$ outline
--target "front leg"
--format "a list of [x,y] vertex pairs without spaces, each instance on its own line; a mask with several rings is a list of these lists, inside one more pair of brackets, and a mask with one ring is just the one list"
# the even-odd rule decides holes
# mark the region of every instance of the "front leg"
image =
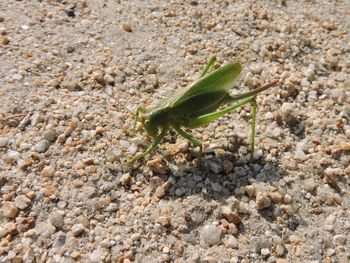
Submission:
[[162,141],[165,136],[167,131],[168,131],[168,128],[163,128],[161,132],[155,139],[153,143],[143,152],[139,154],[138,154],[133,158],[131,162],[133,162],[142,158],[148,154],[153,152],[156,148],[158,144]]
[[140,112],[145,113],[149,112],[149,108],[148,110],[147,108],[143,106],[139,106],[136,111],[134,124],[133,126],[133,130],[135,130],[136,126],[138,120],[139,122],[139,116]]
[[175,126],[174,128],[180,135],[181,136],[186,139],[192,142],[194,145],[199,147],[200,151],[199,152],[199,156],[201,159],[202,153],[202,142],[196,138],[192,135],[182,130],[179,126]]

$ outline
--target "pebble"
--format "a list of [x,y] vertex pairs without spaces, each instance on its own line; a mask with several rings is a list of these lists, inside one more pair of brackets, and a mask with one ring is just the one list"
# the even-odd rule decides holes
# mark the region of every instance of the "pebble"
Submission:
[[55,167],[51,166],[47,166],[43,168],[42,173],[41,171],[42,176],[47,177],[52,177],[54,174],[56,170]]
[[231,223],[233,223],[237,225],[241,223],[242,222],[241,218],[237,212],[236,211],[232,211],[229,207],[224,207],[222,211],[223,216]]
[[0,238],[1,238],[5,237],[8,233],[8,230],[1,226],[0,227]]
[[81,224],[76,224],[72,226],[71,231],[73,236],[76,237],[77,237],[85,231],[85,227]]
[[61,213],[57,212],[53,212],[49,215],[48,219],[51,224],[57,228],[62,228],[64,224],[63,217]]
[[238,248],[238,242],[236,238],[232,235],[226,240],[225,244],[227,247],[234,248]]
[[334,245],[338,246],[342,245],[346,243],[347,238],[346,236],[342,234],[337,234],[339,235],[335,235],[333,238],[333,241]]
[[49,141],[45,139],[43,139],[36,143],[33,150],[39,153],[43,153],[46,152],[50,145]]
[[315,178],[310,177],[312,178],[308,178],[304,180],[304,182],[303,186],[306,191],[310,192],[314,191],[316,187],[316,183],[314,179]]
[[19,159],[20,155],[21,154],[17,151],[11,150],[9,150],[4,157],[4,160],[9,163]]
[[2,208],[1,210],[5,217],[12,219],[15,218],[18,212],[18,210],[14,203],[10,202],[5,202],[4,204],[3,202]]
[[49,131],[45,131],[43,135],[43,138],[48,141],[50,142],[54,142],[56,140],[57,136],[57,135],[56,131],[52,130],[47,130]]
[[268,243],[267,239],[261,236],[253,236],[250,241],[250,244],[252,252],[259,253],[261,253],[261,250],[268,247]]
[[122,29],[127,32],[132,32],[133,31],[131,25],[127,24],[123,23],[125,24],[122,24]]
[[254,185],[247,185],[245,188],[245,190],[247,194],[249,197],[253,197],[255,194],[255,189]]
[[155,173],[163,175],[169,172],[170,170],[169,168],[163,160],[163,159],[158,157],[154,159],[147,162],[147,165],[151,171],[155,172]]
[[124,186],[130,186],[132,183],[132,178],[130,174],[131,173],[126,173],[122,175],[119,179],[120,184],[122,184]]
[[288,204],[292,202],[292,198],[289,194],[285,194],[284,197],[284,203]]
[[131,238],[132,241],[136,241],[140,240],[141,236],[141,234],[139,233],[136,233],[132,234],[130,238]]
[[12,76],[13,80],[17,81],[21,81],[23,79],[23,75],[19,74],[15,74]]
[[0,137],[0,147],[5,147],[8,143],[8,138],[6,137]]
[[118,209],[119,208],[117,204],[115,203],[111,203],[106,207],[106,211],[109,212],[116,212]]
[[165,188],[162,186],[158,186],[155,191],[154,196],[158,198],[162,198],[165,194]]
[[298,148],[295,152],[295,158],[298,160],[303,161],[307,159],[308,158],[306,154],[304,153],[305,152],[299,149]]
[[342,170],[339,168],[332,168],[328,167],[324,172],[324,182],[330,184],[334,184],[336,181],[336,177],[342,174]]
[[210,161],[209,164],[210,170],[216,174],[220,173],[221,169],[221,167],[218,163],[214,161]]
[[257,210],[262,210],[262,209],[270,207],[271,203],[271,201],[266,194],[259,192],[256,197],[256,206]]
[[158,222],[164,227],[167,227],[171,225],[171,218],[167,216],[161,216],[158,218]]
[[223,191],[223,187],[218,183],[214,182],[216,183],[212,183],[211,186],[211,187],[214,192],[218,192],[219,193]]
[[279,244],[277,244],[275,250],[276,255],[281,257],[282,256],[284,255],[285,251],[285,249],[283,245]]
[[213,225],[205,225],[200,234],[201,241],[205,244],[210,245],[215,245],[220,243],[221,241],[221,237],[222,231],[221,227]]
[[270,252],[268,248],[262,248],[260,252],[262,256],[265,256],[266,257],[270,255]]
[[99,249],[95,249],[97,250],[92,251],[89,256],[89,259],[91,263],[98,263],[103,261],[103,255],[101,250]]
[[44,117],[39,113],[36,112],[31,116],[30,121],[31,119],[31,124],[32,126],[36,126],[40,123],[43,123],[44,121]]
[[20,195],[18,196],[14,199],[15,205],[15,206],[21,210],[23,210],[27,208],[31,204],[31,200],[27,197],[24,195]]
[[276,192],[271,192],[270,195],[270,199],[275,203],[281,203],[284,199],[284,195],[278,191],[274,191]]

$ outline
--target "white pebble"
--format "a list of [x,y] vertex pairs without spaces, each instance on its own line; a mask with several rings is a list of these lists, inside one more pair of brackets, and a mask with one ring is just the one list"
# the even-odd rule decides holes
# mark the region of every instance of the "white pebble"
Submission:
[[219,244],[221,240],[221,235],[222,231],[221,227],[212,225],[206,225],[201,232],[200,237],[201,235],[201,240],[204,244],[211,245]]

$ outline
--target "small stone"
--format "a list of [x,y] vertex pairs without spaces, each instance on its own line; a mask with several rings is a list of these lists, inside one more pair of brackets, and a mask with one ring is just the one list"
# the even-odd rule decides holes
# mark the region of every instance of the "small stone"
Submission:
[[304,180],[304,189],[309,192],[315,191],[314,190],[316,187],[316,183],[314,179],[315,178],[308,178]]
[[76,50],[75,49],[73,46],[70,46],[66,47],[67,54],[68,53],[72,53]]
[[221,227],[212,225],[206,225],[202,230],[200,234],[201,240],[204,244],[211,245],[219,244],[221,240],[221,237],[222,231]]
[[131,173],[127,173],[123,174],[119,179],[119,182],[124,186],[130,186],[132,183],[132,178],[130,174]]
[[47,177],[52,177],[54,174],[56,170],[55,167],[51,166],[47,166],[43,168],[42,173],[41,171],[42,176]]
[[118,209],[119,208],[117,204],[115,203],[111,203],[106,207],[106,211],[109,212],[116,212]]
[[338,234],[339,235],[335,235],[333,238],[333,241],[334,245],[339,246],[345,244],[347,239],[346,235]]
[[331,256],[335,255],[336,250],[331,248],[330,248],[328,249],[327,250],[326,255],[329,257],[333,257]]
[[163,253],[169,253],[170,252],[170,248],[168,246],[164,246],[162,250]]
[[128,32],[132,32],[132,27],[128,24],[122,24],[121,26],[124,31]]
[[332,168],[328,167],[324,172],[324,182],[330,184],[334,184],[336,180],[336,176],[343,174],[340,168]]
[[12,76],[13,80],[19,81],[23,79],[23,75],[19,74],[15,74]]
[[7,37],[4,37],[0,38],[0,43],[3,45],[7,45],[11,42],[10,41]]
[[49,215],[48,219],[51,224],[57,228],[62,228],[64,224],[63,217],[61,213],[57,212],[53,212]]
[[214,182],[216,183],[212,183],[211,186],[212,190],[219,193],[223,191],[223,187],[218,183]]
[[183,196],[181,195],[185,194],[185,190],[182,188],[177,188],[175,191],[176,196]]
[[50,142],[54,142],[56,140],[57,136],[57,135],[56,131],[52,130],[47,130],[49,131],[45,131],[43,135],[43,138],[48,141]]
[[2,206],[2,211],[5,217],[10,218],[15,218],[18,212],[18,210],[16,206],[11,202],[5,202]]
[[249,185],[245,187],[245,190],[247,194],[249,197],[253,197],[255,193],[255,189],[254,185]]
[[292,198],[289,194],[285,194],[284,199],[284,203],[288,204],[292,202]]
[[81,256],[81,254],[77,251],[73,251],[70,255],[71,258],[75,260],[78,260]]
[[262,248],[260,252],[262,256],[266,257],[270,255],[270,252],[268,248]]
[[255,236],[251,238],[250,243],[251,248],[252,252],[259,253],[261,253],[261,250],[268,247],[268,243],[267,239],[261,236]]
[[217,162],[213,161],[211,161],[210,160],[209,165],[210,170],[216,174],[217,174],[221,171],[221,167],[220,166]]
[[189,147],[189,143],[186,141],[181,141],[181,142],[177,144],[178,150],[179,152],[183,152],[182,153],[187,151]]
[[154,196],[158,198],[160,198],[164,196],[165,194],[165,188],[162,186],[158,186],[155,191]]
[[118,160],[118,156],[110,149],[107,149],[106,152],[105,157],[106,155],[106,159],[108,162],[112,162],[112,163]]
[[83,233],[85,231],[85,227],[81,224],[76,224],[72,226],[71,231],[73,236],[76,237]]
[[136,241],[140,240],[141,236],[141,234],[139,233],[136,233],[132,234],[130,238],[131,238],[132,241]]
[[282,256],[284,255],[285,249],[283,245],[279,244],[277,244],[275,249],[276,255],[281,257]]
[[156,173],[163,175],[169,172],[170,170],[168,166],[166,164],[164,160],[158,157],[154,159],[147,162],[147,166],[148,166],[150,170]]
[[33,114],[30,120],[31,120],[31,124],[32,126],[36,126],[37,124],[42,123],[44,122],[44,118],[41,114],[36,112],[36,113]]
[[267,112],[265,115],[265,120],[270,120],[274,118],[274,116],[272,112]]
[[257,194],[256,201],[256,206],[257,210],[262,210],[262,209],[270,207],[271,201],[266,195],[260,192]]
[[295,151],[295,158],[298,160],[303,161],[307,159],[307,156],[306,155],[302,150],[298,149]]
[[8,233],[7,229],[3,228],[5,227],[0,226],[0,238],[1,238],[5,237]]
[[225,174],[229,174],[231,171],[232,173],[233,167],[234,166],[232,162],[228,160],[224,160],[223,165],[224,170]]
[[8,138],[6,137],[0,137],[0,147],[5,147],[8,143]]
[[284,195],[278,191],[274,191],[276,192],[271,192],[270,195],[270,199],[275,203],[281,203],[283,201],[284,197]]
[[226,240],[225,244],[227,247],[234,248],[238,248],[238,242],[236,238],[232,235]]
[[19,159],[20,155],[21,154],[17,151],[11,150],[9,150],[4,157],[4,160],[8,163],[10,163],[14,161]]
[[90,262],[92,263],[96,263],[103,262],[103,254],[101,249],[96,249],[90,253],[89,258]]
[[166,216],[161,216],[158,218],[158,222],[164,227],[167,227],[171,225],[171,221],[170,217]]
[[24,195],[20,195],[16,197],[14,201],[15,201],[15,203],[16,207],[22,210],[26,209],[31,203],[31,200],[27,197]]
[[128,147],[128,152],[132,155],[136,154],[137,150],[138,150],[138,146],[135,144],[131,144],[129,148]]
[[225,218],[231,223],[233,223],[237,225],[241,223],[241,219],[238,213],[234,211],[231,211],[231,209],[227,207],[224,207],[222,213]]
[[44,139],[40,141],[34,146],[34,151],[39,152],[37,153],[42,153],[46,152],[49,147],[50,144],[48,140]]
[[253,158],[256,160],[260,159],[263,155],[263,151],[260,149],[256,150],[254,152]]

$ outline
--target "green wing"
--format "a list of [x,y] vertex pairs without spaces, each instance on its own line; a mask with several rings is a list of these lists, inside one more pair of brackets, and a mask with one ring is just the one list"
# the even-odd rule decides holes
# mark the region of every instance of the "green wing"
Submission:
[[[232,62],[215,70],[201,78],[188,87],[176,94],[170,99],[170,103],[169,107],[173,108],[178,107],[182,104],[189,101],[195,97],[207,94],[220,92],[225,97],[225,92],[231,87],[240,74],[242,70],[242,65],[238,62]],[[213,104],[217,104],[216,103],[223,98],[216,97],[213,101],[208,101],[208,108]]]

